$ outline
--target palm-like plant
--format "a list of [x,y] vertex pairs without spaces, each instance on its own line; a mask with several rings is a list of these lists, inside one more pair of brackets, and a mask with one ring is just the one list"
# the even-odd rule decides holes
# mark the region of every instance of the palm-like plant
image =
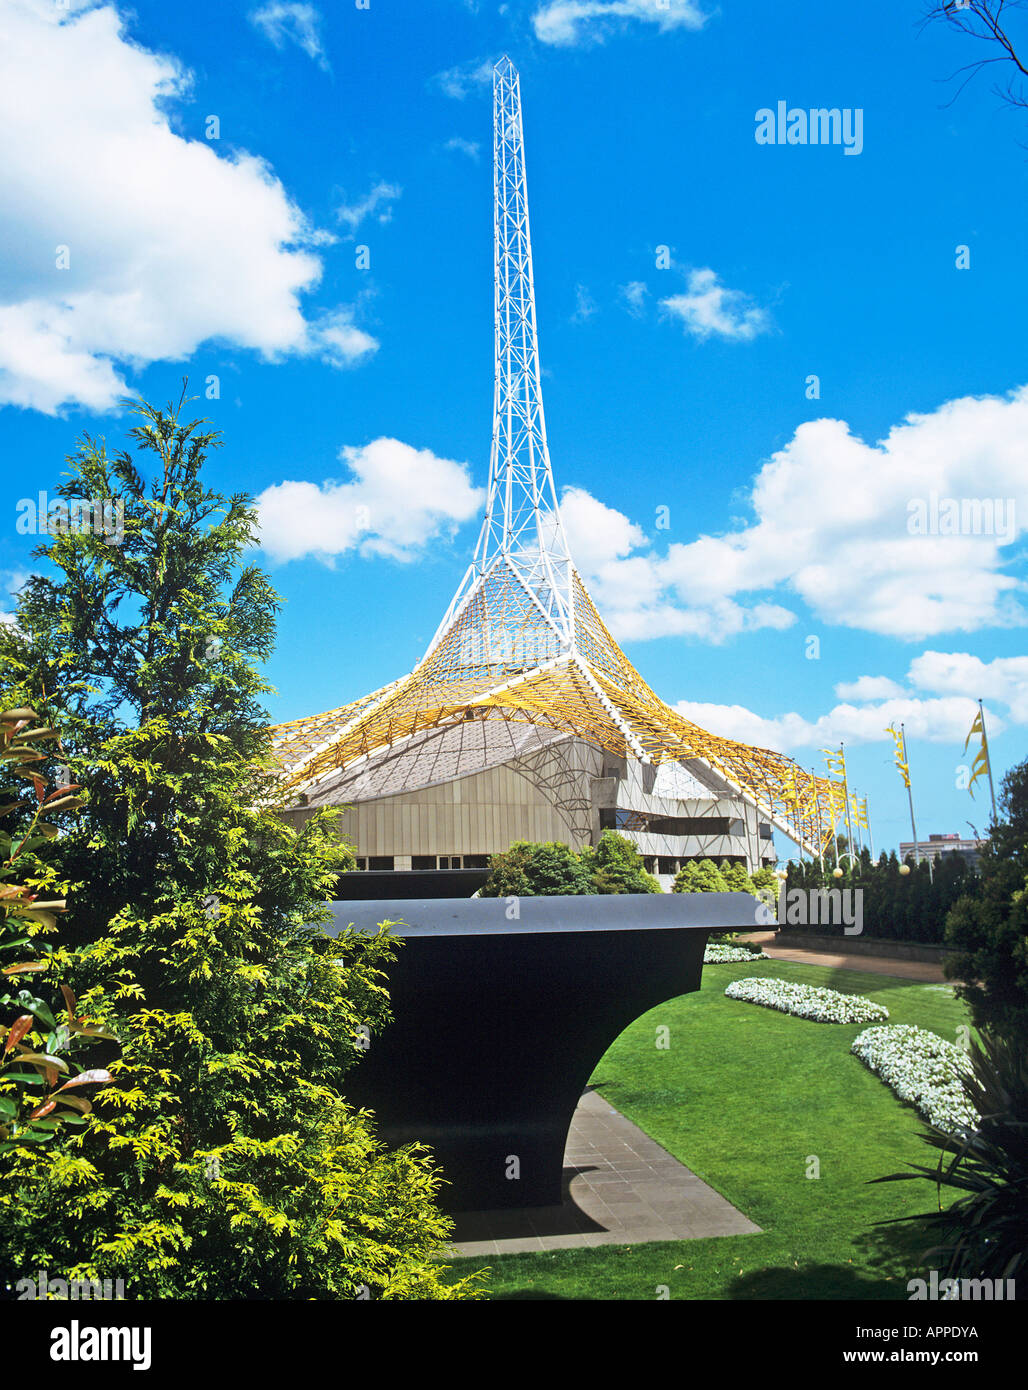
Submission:
[[[981,1042],[971,1042],[972,1072],[964,1078],[965,1092],[981,1118],[979,1128],[952,1134],[933,1128],[921,1137],[940,1153],[936,1166],[911,1165],[913,1171],[891,1174],[873,1181],[930,1180],[937,1186],[938,1210],[901,1220],[922,1222],[939,1241],[924,1254],[924,1264],[937,1264],[947,1277],[1009,1278],[1028,1267],[1028,1056],[1021,1046],[984,1031]],[[942,1203],[943,1187],[966,1193],[946,1208]]]

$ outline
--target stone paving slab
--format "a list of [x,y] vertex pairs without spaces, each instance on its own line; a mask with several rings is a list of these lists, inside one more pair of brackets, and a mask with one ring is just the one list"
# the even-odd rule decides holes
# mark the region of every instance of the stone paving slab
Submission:
[[761,1229],[608,1103],[599,1093],[588,1089],[580,1100],[571,1125],[564,1161],[564,1202],[559,1206],[459,1213],[454,1218],[455,1236],[450,1255],[482,1256],[612,1244],[633,1245],[648,1242],[755,1233]]

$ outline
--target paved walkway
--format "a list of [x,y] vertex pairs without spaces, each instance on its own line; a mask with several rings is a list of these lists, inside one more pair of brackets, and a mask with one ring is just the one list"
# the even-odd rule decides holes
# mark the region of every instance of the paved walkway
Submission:
[[633,1245],[640,1243],[759,1232],[760,1228],[612,1107],[597,1092],[588,1089],[579,1101],[570,1129],[564,1163],[564,1202],[559,1206],[456,1214],[453,1255],[481,1256],[610,1244]]
[[793,962],[866,972],[929,983],[948,983],[940,965],[934,963],[858,953],[816,951],[794,946],[774,946],[775,933],[750,933],[741,939],[760,946],[769,957]]

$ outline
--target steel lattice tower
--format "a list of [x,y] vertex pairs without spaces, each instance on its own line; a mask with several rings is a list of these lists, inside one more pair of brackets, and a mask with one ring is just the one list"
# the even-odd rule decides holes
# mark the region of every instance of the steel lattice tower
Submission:
[[703,763],[804,848],[815,852],[832,838],[833,782],[812,776],[783,755],[713,735],[685,719],[656,696],[628,660],[603,623],[573,565],[559,511],[548,449],[541,389],[519,75],[507,56],[493,72],[494,196],[494,395],[492,443],[485,519],[471,563],[423,659],[409,676],[346,706],[275,728],[275,750],[290,786],[308,788],[432,731],[480,720],[545,726],[642,763]]

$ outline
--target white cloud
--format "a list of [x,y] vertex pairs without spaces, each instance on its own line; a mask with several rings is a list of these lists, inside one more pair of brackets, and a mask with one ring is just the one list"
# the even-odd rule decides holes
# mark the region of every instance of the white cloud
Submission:
[[911,661],[905,679],[907,688],[888,678],[867,676],[835,686],[842,702],[812,721],[794,712],[772,717],[762,716],[743,706],[681,701],[675,706],[684,716],[712,732],[758,746],[789,749],[820,749],[845,741],[847,745],[866,743],[893,743],[887,727],[903,722],[908,736],[926,742],[963,745],[977,711],[977,698],[985,699],[989,731],[997,735],[1010,725],[1028,725],[1028,656],[996,658],[988,662],[965,652],[927,651]]
[[855,700],[867,701],[879,699],[886,699],[903,695],[903,688],[887,677],[860,676],[856,681],[839,683],[835,687],[835,694],[842,700],[848,701]]
[[908,679],[916,687],[933,691],[959,694],[973,700],[981,699],[1006,705],[1014,723],[1028,724],[1028,656],[999,658],[986,662],[968,653],[946,653],[927,651],[911,662]]
[[649,292],[647,287],[643,282],[635,281],[620,287],[620,294],[625,301],[629,312],[635,317],[642,317],[645,312],[647,296]]
[[628,553],[594,554],[583,570],[614,630],[625,638],[687,633],[717,641],[749,628],[789,625],[792,602],[799,598],[819,621],[908,640],[920,640],[943,633],[1025,624],[1024,582],[1010,571],[1018,558],[1013,551],[1025,523],[994,535],[922,535],[908,530],[911,503],[933,493],[944,499],[1011,499],[1017,506],[1004,508],[1007,519],[1028,517],[1028,386],[1005,397],[963,398],[946,403],[930,414],[911,415],[874,446],[853,436],[844,421],[825,419],[805,423],[757,473],[747,499],[755,520],[735,531],[670,545],[662,555],[642,540]]
[[353,323],[353,308],[343,307],[323,316],[311,325],[309,335],[323,360],[335,367],[346,368],[361,364],[377,351],[379,345],[376,339]]
[[598,305],[587,287],[580,283],[576,287],[576,307],[572,317],[573,322],[582,323],[594,316],[598,311]]
[[250,22],[260,29],[276,48],[281,49],[288,43],[294,43],[322,68],[329,70],[320,34],[321,16],[315,6],[305,3],[284,3],[274,0],[249,13]]
[[686,331],[701,341],[717,336],[727,340],[748,341],[771,330],[771,321],[767,311],[755,304],[744,292],[724,287],[715,271],[709,268],[700,268],[689,272],[687,292],[667,297],[660,301],[661,308],[669,315],[680,320]]
[[275,563],[311,556],[332,565],[334,558],[355,550],[363,556],[384,556],[400,561],[412,561],[430,540],[452,536],[458,525],[472,518],[484,502],[484,489],[473,487],[467,465],[437,456],[427,449],[416,449],[396,439],[381,437],[362,447],[344,446],[339,456],[352,475],[348,481],[328,480],[322,483],[288,481],[266,488],[257,499],[262,548]]
[[352,235],[362,223],[368,216],[377,215],[377,219],[382,225],[392,220],[392,203],[402,195],[402,188],[379,180],[364,198],[351,205],[342,205],[336,209],[337,218],[346,224]]
[[[820,750],[825,747],[880,742],[892,745],[892,736],[884,731],[891,724],[904,723],[908,737],[924,741],[962,744],[977,708],[969,699],[953,696],[925,699],[909,696],[861,706],[850,703],[839,703],[826,714],[810,720],[794,712],[770,718],[763,717],[743,706],[680,701],[674,707],[685,717],[710,732],[761,747],[787,750],[812,749],[817,755],[800,761],[821,763]],[[997,714],[990,714],[990,729],[998,733],[1007,725]]]
[[693,0],[547,0],[533,14],[532,21],[536,36],[544,43],[563,46],[571,46],[583,41],[601,41],[607,34],[635,21],[655,23],[661,32],[682,28],[697,30],[703,26],[708,17]]
[[493,64],[490,59],[469,61],[436,74],[431,82],[445,94],[453,99],[464,100],[468,94],[476,89],[491,86],[493,74]]
[[479,162],[481,148],[479,143],[455,136],[448,140],[444,147],[447,151],[463,153],[475,162]]
[[[314,231],[265,162],[245,152],[219,155],[217,143],[174,134],[164,111],[190,80],[174,59],[148,51],[126,38],[117,8],[74,0],[70,11],[45,0],[0,0],[0,188],[0,236],[6,252],[0,268],[0,401],[53,414],[68,404],[108,410],[127,389],[123,370],[187,358],[204,342],[218,340],[274,358],[287,353],[319,354],[323,348],[304,317],[300,298],[317,285],[322,267],[312,248],[332,238]],[[68,247],[69,269],[56,269],[58,246]]]

